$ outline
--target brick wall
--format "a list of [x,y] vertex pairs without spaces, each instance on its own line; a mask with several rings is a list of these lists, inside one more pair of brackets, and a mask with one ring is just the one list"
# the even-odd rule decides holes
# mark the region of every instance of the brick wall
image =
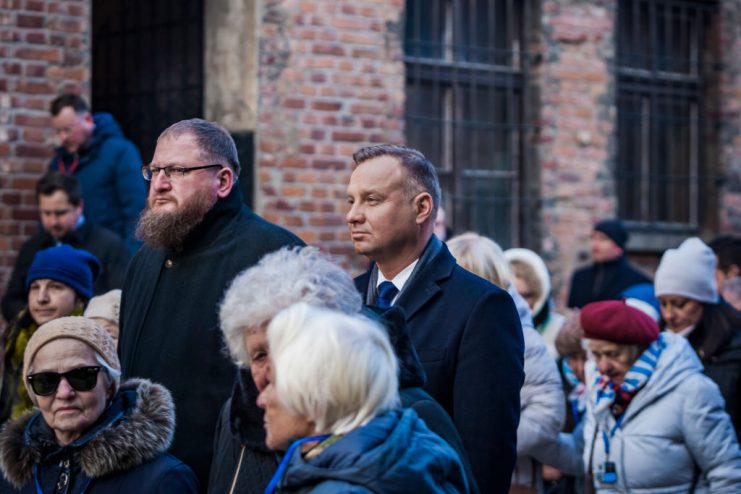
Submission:
[[739,36],[739,25],[741,25],[741,2],[721,2],[721,21],[720,38],[722,71],[720,77],[721,93],[720,112],[720,132],[721,172],[726,180],[722,195],[721,218],[720,227],[723,232],[738,234],[741,230],[741,36]]
[[88,1],[0,0],[0,293],[4,290],[18,250],[25,239],[36,232],[37,216],[34,189],[36,181],[45,170],[53,147],[53,137],[48,116],[48,104],[61,90],[89,91],[90,78],[89,25],[89,5]]
[[256,143],[257,186],[255,207],[265,217],[294,231],[307,242],[348,257],[350,265],[356,270],[361,268],[362,261],[354,256],[344,220],[346,187],[351,170],[351,154],[360,147],[372,143],[403,142],[404,70],[400,40],[402,0],[334,1],[312,0],[265,0],[259,44],[260,71],[259,92],[260,96]]
[[542,62],[535,74],[541,97],[539,128],[536,144],[540,171],[543,211],[542,252],[553,274],[554,290],[558,302],[565,303],[571,273],[588,255],[588,236],[595,220],[613,216],[617,207],[612,176],[611,138],[614,131],[615,112],[611,62],[615,53],[612,33],[615,16],[615,1],[575,2],[568,0],[547,0],[542,3]]

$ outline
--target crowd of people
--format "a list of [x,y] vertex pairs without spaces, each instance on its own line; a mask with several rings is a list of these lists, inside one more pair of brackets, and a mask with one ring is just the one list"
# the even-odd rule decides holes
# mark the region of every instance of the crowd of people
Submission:
[[[566,308],[558,311],[545,258],[525,248],[502,249],[494,240],[472,232],[455,235],[445,225],[436,169],[419,150],[384,143],[357,150],[347,189],[347,225],[355,251],[369,260],[368,271],[353,279],[334,258],[246,208],[236,183],[241,169],[234,140],[220,125],[199,119],[179,121],[160,134],[151,163],[143,165],[109,114],[92,114],[79,96],[63,95],[52,103],[52,120],[62,145],[37,188],[41,232],[24,243],[3,300],[3,314],[10,323],[2,338],[0,405],[0,493],[172,493],[345,492],[424,493],[741,492],[741,315],[738,311],[741,240],[723,236],[709,245],[695,237],[664,253],[653,278],[626,258],[628,233],[619,219],[597,222],[590,237],[592,263],[573,274]],[[107,193],[95,185],[104,177],[117,177]],[[148,181],[146,204],[136,204]]]

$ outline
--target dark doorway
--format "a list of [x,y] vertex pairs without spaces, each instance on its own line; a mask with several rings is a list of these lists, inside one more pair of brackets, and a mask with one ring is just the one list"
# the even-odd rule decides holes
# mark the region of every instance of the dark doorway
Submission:
[[203,0],[93,0],[92,17],[93,38],[92,105],[94,111],[106,111],[112,113],[121,125],[126,135],[135,142],[141,151],[143,160],[147,162],[151,159],[157,137],[164,128],[181,119],[203,116],[203,101],[204,13]]

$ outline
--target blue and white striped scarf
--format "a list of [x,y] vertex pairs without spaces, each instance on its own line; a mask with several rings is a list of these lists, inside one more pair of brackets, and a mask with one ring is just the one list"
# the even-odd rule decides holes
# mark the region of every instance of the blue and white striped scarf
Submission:
[[[633,396],[645,385],[653,373],[663,349],[667,346],[661,333],[658,339],[652,343],[648,347],[637,360],[626,374],[623,382],[618,388],[606,377],[598,374],[593,384],[593,400],[595,404],[594,415],[599,415],[607,409],[612,407],[613,415],[621,415]],[[616,398],[620,403],[616,404]],[[618,409],[614,408],[615,404]]]

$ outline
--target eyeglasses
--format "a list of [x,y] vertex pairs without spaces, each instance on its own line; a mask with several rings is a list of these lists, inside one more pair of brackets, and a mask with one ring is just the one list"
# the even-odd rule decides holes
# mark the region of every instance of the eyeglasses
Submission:
[[184,177],[189,173],[197,170],[213,168],[223,168],[224,165],[220,164],[211,164],[200,166],[190,167],[172,166],[160,167],[145,165],[141,167],[142,174],[145,180],[151,181],[154,176],[159,174],[160,171],[163,171],[168,179],[175,177],[180,178]]
[[73,369],[64,373],[48,372],[43,372],[30,375],[27,378],[34,393],[40,396],[49,396],[55,393],[57,389],[62,377],[64,377],[71,387],[77,391],[90,391],[97,385],[97,376],[102,366],[90,366]]

